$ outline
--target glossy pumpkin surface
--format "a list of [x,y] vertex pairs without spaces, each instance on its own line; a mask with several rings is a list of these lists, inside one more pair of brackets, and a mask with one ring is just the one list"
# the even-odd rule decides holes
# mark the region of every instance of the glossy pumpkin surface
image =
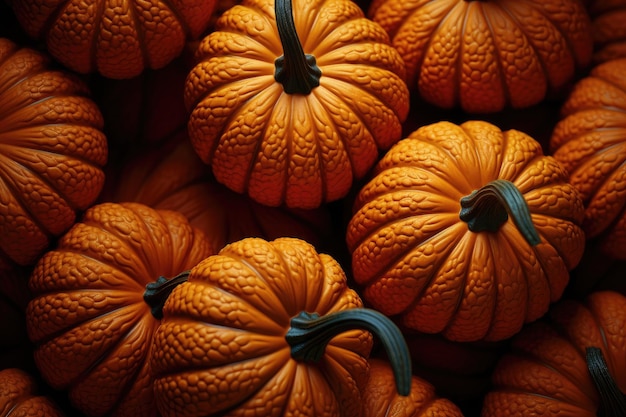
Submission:
[[481,417],[519,417],[531,415],[540,415],[548,417],[579,417],[618,416],[623,414],[613,414],[606,409],[601,410],[601,397],[608,392],[600,394],[589,369],[586,356],[587,348],[593,347],[601,349],[609,374],[622,392],[626,392],[626,345],[624,337],[624,329],[626,325],[626,297],[617,293],[608,291],[592,293],[584,302],[563,299],[549,314],[549,320],[534,323],[514,338],[510,352],[502,357],[492,376],[493,390],[486,396]]
[[213,252],[207,237],[197,229],[191,227],[184,215],[171,211],[158,211],[137,203],[102,203],[90,208],[81,220],[61,237],[56,248],[46,253],[35,266],[30,278],[30,285],[33,295],[26,312],[28,335],[35,345],[35,361],[44,379],[55,389],[67,391],[73,405],[87,416],[156,416],[147,356],[152,344],[152,338],[159,322],[151,312],[151,306],[143,299],[146,285],[161,277],[170,278],[190,268]]
[[[350,0],[312,1],[293,0],[293,13],[283,13],[277,20],[272,0],[253,0],[232,7],[217,20],[215,30],[202,40],[196,52],[197,63],[188,76],[185,92],[186,106],[190,109],[189,132],[194,147],[204,162],[210,164],[217,180],[236,192],[245,193],[264,205],[313,208],[345,196],[356,178],[362,178],[377,160],[379,149],[386,149],[401,137],[401,124],[408,114],[408,90],[404,82],[404,64],[381,27],[365,17],[362,10]],[[291,20],[294,30],[284,32],[286,47],[282,45],[277,22],[288,25]],[[292,6],[288,1],[277,0],[285,5]]]
[[95,201],[104,183],[103,165],[107,162],[108,148],[106,138],[102,132],[103,121],[97,105],[90,99],[87,86],[70,73],[51,69],[49,59],[41,53],[29,48],[21,48],[7,39],[0,39],[0,254],[0,259],[5,257],[20,265],[32,264],[49,245],[53,238],[62,234],[74,224],[78,212],[87,208]]
[[559,160],[568,173],[570,182],[580,191],[585,207],[584,229],[588,238],[596,238],[600,240],[599,244],[607,254],[617,259],[626,260],[626,114],[626,57],[595,66],[588,76],[578,81],[573,90],[561,108],[561,121],[556,125],[550,140],[550,147],[555,158]]
[[38,395],[35,378],[21,369],[13,368],[0,369],[0,417],[61,417],[65,414],[56,406],[52,400],[44,396]]
[[[535,320],[546,312],[550,304],[560,298],[569,279],[569,271],[579,262],[584,249],[585,237],[580,226],[584,211],[577,189],[568,183],[566,173],[554,158],[544,155],[540,144],[528,135],[516,130],[502,131],[494,125],[480,121],[469,121],[459,125],[448,122],[439,122],[419,128],[389,150],[374,170],[372,179],[361,188],[354,203],[354,212],[347,229],[347,243],[352,256],[352,270],[364,298],[383,313],[398,317],[406,327],[426,333],[440,333],[449,339],[458,341],[499,340],[507,338],[519,331],[524,323]],[[494,184],[508,185],[524,215],[519,217],[496,203]],[[536,230],[532,244],[526,229]],[[528,223],[523,227],[516,219],[524,218]],[[471,211],[478,217],[463,217]]]
[[578,71],[590,63],[592,52],[592,41],[589,16],[579,0],[509,0],[505,1],[445,0],[373,0],[367,14],[384,27],[406,64],[408,86],[428,102],[443,108],[460,108],[469,113],[497,112],[507,107],[520,108],[531,106],[566,88]]

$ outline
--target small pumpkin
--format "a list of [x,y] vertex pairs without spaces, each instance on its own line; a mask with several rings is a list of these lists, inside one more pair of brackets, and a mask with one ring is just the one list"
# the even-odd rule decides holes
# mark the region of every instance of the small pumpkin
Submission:
[[626,115],[626,57],[601,64],[593,68],[589,75],[578,81],[561,108],[561,119],[555,127],[550,140],[551,153],[564,167],[568,173],[570,182],[580,191],[585,207],[583,227],[588,238],[596,240],[606,254],[616,259],[626,260]]
[[610,291],[599,291],[591,294],[585,301],[563,300],[551,310],[548,319],[534,323],[513,338],[510,352],[502,357],[492,376],[493,388],[485,397],[481,417],[522,417],[532,415],[539,415],[547,417],[616,417],[626,415],[626,351],[624,332],[626,325],[626,296]]
[[392,43],[405,61],[408,86],[427,102],[443,108],[459,108],[470,113],[492,113],[508,108],[521,108],[532,106],[551,96],[559,96],[591,61],[593,44],[587,11],[579,0],[511,0],[507,1],[449,0],[373,0],[368,10],[368,16],[382,26],[389,33]]
[[399,142],[385,154],[372,173],[373,178],[361,188],[354,203],[354,213],[348,224],[346,239],[352,258],[352,270],[355,281],[361,286],[364,299],[384,314],[397,317],[407,328],[426,333],[440,333],[448,339],[458,341],[495,341],[509,338],[520,330],[524,323],[536,320],[546,312],[550,304],[560,298],[569,279],[569,271],[579,262],[584,249],[585,237],[580,226],[584,210],[578,191],[568,182],[566,173],[554,158],[544,155],[540,143],[518,130],[501,131],[497,126],[483,121],[469,121],[459,125],[449,122],[439,122],[421,127]]
[[292,0],[250,0],[229,9],[217,20],[215,30],[203,39],[196,51],[197,63],[188,75],[185,91],[185,101],[190,113],[188,128],[194,148],[204,162],[210,164],[217,180],[238,193],[245,193],[260,204],[311,209],[346,196],[355,179],[363,177],[376,161],[380,150],[388,148],[400,138],[409,105],[408,90],[404,82],[404,64],[381,27],[364,16],[362,9],[350,0],[311,1]]
[[31,265],[48,247],[53,239],[67,231],[74,223],[79,212],[89,207],[96,199],[104,184],[103,166],[107,162],[108,150],[106,138],[102,132],[103,120],[97,105],[90,99],[88,87],[72,74],[52,69],[47,56],[30,48],[22,48],[7,39],[0,39],[0,254],[0,259],[7,258],[20,265]]
[[232,415],[248,415],[270,417],[298,415],[305,416],[361,416],[362,390],[368,376],[369,358],[373,341],[370,331],[380,335],[384,345],[389,351],[396,377],[397,391],[404,396],[409,393],[411,380],[409,355],[401,333],[392,321],[375,310],[362,308],[361,300],[355,291],[348,287],[346,277],[339,264],[329,255],[317,253],[313,246],[298,238],[281,238],[270,241],[258,238],[246,238],[227,245],[219,253],[200,262],[180,284],[171,289],[154,286],[155,293],[171,291],[162,307],[163,318],[155,336],[150,362],[154,377],[154,390],[158,409],[164,417],[200,417]]
[[145,70],[162,68],[182,53],[188,40],[200,37],[209,24],[215,5],[215,0],[178,0],[174,2],[153,0],[143,1],[115,1],[99,0],[86,2],[66,0],[8,0],[16,17],[25,32],[34,39],[43,41],[49,53],[69,69],[82,74],[97,72],[109,78],[122,79],[135,77]]
[[34,377],[28,373],[18,368],[7,368],[0,370],[0,417],[62,417],[65,415],[55,403],[49,397],[37,394],[37,384]]
[[594,65],[611,60],[619,58],[626,58],[626,27],[623,25],[626,20],[626,1],[622,0],[593,0],[586,6],[591,19],[591,28],[594,44],[594,48],[593,61]]
[[411,381],[411,389],[408,396],[401,396],[396,391],[393,368],[387,360],[376,358],[370,360],[370,368],[368,381],[364,388],[363,394],[363,417],[424,417],[431,416],[462,417],[463,413],[457,405],[445,398],[441,398],[436,394],[434,386],[428,381],[413,375]]
[[148,355],[159,320],[152,313],[152,301],[144,296],[147,284],[157,279],[165,280],[187,270],[206,257],[214,253],[206,236],[191,226],[183,215],[173,211],[155,210],[138,203],[101,203],[87,210],[82,219],[60,238],[55,249],[44,254],[33,270],[29,282],[33,297],[25,311],[28,335],[35,345],[34,359],[42,376],[54,389],[67,391],[72,405],[87,416],[156,416],[148,362]]

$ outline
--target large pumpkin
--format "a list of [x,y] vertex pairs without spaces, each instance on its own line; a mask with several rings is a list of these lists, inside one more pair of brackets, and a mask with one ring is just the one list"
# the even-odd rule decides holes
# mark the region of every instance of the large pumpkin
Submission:
[[107,142],[102,130],[103,121],[97,105],[89,98],[89,92],[85,84],[71,74],[51,69],[46,56],[32,49],[19,47],[8,39],[0,39],[0,265],[3,257],[21,265],[32,264],[48,247],[53,238],[62,234],[74,224],[78,212],[87,208],[95,201],[104,183],[102,167],[107,161]]
[[8,368],[0,370],[0,417],[62,417],[65,415],[50,397],[37,394],[37,384],[34,376],[18,368]]
[[579,71],[590,62],[592,51],[592,39],[588,14],[579,0],[507,0],[503,1],[483,0],[373,0],[367,14],[384,27],[406,64],[408,87],[428,102],[443,108],[461,107],[465,112],[478,113],[498,112],[506,107],[521,108],[536,104],[550,96],[559,94],[571,83]]
[[401,137],[401,124],[408,114],[408,90],[404,82],[404,64],[381,27],[363,16],[363,11],[351,0],[293,0],[293,14],[291,0],[249,0],[228,10],[216,22],[216,30],[203,39],[196,52],[197,64],[187,77],[185,100],[190,111],[189,132],[194,147],[204,162],[210,164],[217,180],[236,192],[245,193],[264,205],[315,208],[323,203],[340,199],[347,194],[354,180],[363,176],[377,160],[379,150],[388,148]]
[[56,248],[46,253],[35,266],[29,281],[33,295],[26,312],[28,335],[35,344],[35,361],[44,379],[55,389],[68,391],[72,404],[87,416],[156,416],[151,379],[147,360],[154,332],[160,320],[152,314],[152,305],[161,302],[145,295],[147,285],[157,279],[163,281],[187,270],[213,252],[207,237],[199,230],[191,227],[183,215],[172,211],[158,211],[137,203],[103,203],[92,207],[59,241]]
[[608,291],[592,293],[584,302],[564,300],[552,309],[547,320],[534,323],[514,337],[510,352],[503,356],[492,375],[493,388],[485,398],[481,417],[523,417],[537,415],[548,417],[617,417],[626,415],[626,349],[624,330],[626,326],[626,297],[617,293]]
[[578,263],[583,253],[585,237],[580,226],[583,214],[582,202],[576,189],[568,183],[566,173],[554,158],[543,155],[541,145],[528,135],[516,130],[502,131],[494,125],[480,121],[469,121],[459,125],[448,122],[439,122],[421,127],[390,149],[377,165],[372,178],[358,193],[347,231],[347,243],[352,256],[353,277],[362,286],[364,299],[387,315],[398,317],[406,327],[426,333],[441,333],[447,338],[458,341],[499,340],[507,338],[519,331],[524,323],[535,320],[546,312],[550,304],[560,298],[568,281],[569,271]]
[[85,1],[63,0],[9,0],[17,19],[27,34],[35,39],[43,41],[51,55],[71,70],[81,73],[98,72],[107,77],[119,79],[135,77],[148,68],[154,69],[163,67],[182,53],[188,40],[200,37],[209,24],[215,5],[215,0],[178,0],[174,1],[106,0]]
[[270,242],[259,238],[246,238],[228,245],[216,255],[207,258],[191,270],[187,278],[170,292],[162,310],[163,318],[155,337],[151,357],[156,403],[163,417],[255,416],[272,417],[297,415],[313,417],[326,416],[361,416],[362,398],[361,393],[368,376],[368,359],[372,345],[370,330],[382,336],[381,340],[388,349],[396,375],[396,388],[401,395],[408,395],[411,383],[410,358],[399,329],[385,316],[374,310],[364,309],[358,294],[347,286],[346,276],[337,262],[328,255],[317,253],[313,246],[299,239],[280,238]]
[[596,240],[606,254],[617,259],[626,260],[626,58],[615,59],[594,67],[589,75],[577,82],[573,90],[561,108],[561,117],[552,134],[550,141],[550,148],[553,155],[564,167],[568,173],[570,182],[580,191],[585,207],[583,227],[588,238]]

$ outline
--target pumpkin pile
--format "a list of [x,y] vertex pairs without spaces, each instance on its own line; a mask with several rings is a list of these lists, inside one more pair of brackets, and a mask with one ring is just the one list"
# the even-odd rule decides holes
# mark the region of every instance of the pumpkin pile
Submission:
[[330,417],[521,417],[532,416],[621,417],[626,415],[626,65],[623,0],[118,0],[7,0],[0,7],[0,416],[159,417],[287,416]]

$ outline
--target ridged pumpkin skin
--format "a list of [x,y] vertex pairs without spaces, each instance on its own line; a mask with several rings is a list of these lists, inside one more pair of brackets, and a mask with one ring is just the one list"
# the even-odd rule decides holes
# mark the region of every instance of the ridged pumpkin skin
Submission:
[[438,397],[432,384],[427,381],[416,376],[412,377],[411,390],[409,396],[397,395],[392,368],[387,361],[379,359],[371,359],[369,377],[363,392],[364,409],[362,417],[427,417],[432,416],[463,417],[461,410],[453,403],[447,399]]
[[591,19],[591,27],[594,44],[594,50],[593,59],[594,65],[611,60],[626,57],[626,27],[624,23],[626,20],[626,1],[622,0],[594,0],[589,2],[587,9]]
[[[575,188],[568,183],[566,174],[554,158],[543,155],[541,145],[529,136],[517,130],[502,131],[494,125],[480,121],[469,121],[459,125],[448,122],[439,122],[419,128],[389,150],[374,170],[373,177],[359,192],[354,204],[354,213],[347,229],[347,243],[352,256],[352,270],[356,282],[363,287],[362,296],[384,314],[398,317],[406,327],[426,333],[440,333],[446,338],[457,341],[498,340],[507,338],[518,332],[524,323],[537,319],[547,311],[549,304],[560,298],[569,278],[568,272],[578,263],[583,253],[585,238],[580,225],[583,214],[582,202]],[[495,181],[506,180],[516,187],[528,207],[531,221],[538,234],[539,243],[531,247],[510,217],[495,231],[471,231],[467,221],[460,220],[461,199]],[[483,220],[493,217],[486,209],[483,213]]]
[[561,117],[552,134],[550,141],[551,152],[564,167],[568,173],[570,182],[580,191],[585,207],[585,216],[583,227],[588,238],[598,238],[603,251],[614,258],[626,260],[626,114],[626,58],[605,62],[594,67],[588,76],[578,81],[570,95],[561,107]]
[[151,355],[151,366],[155,376],[154,390],[159,410],[164,417],[188,417],[238,415],[269,417],[298,415],[312,417],[361,416],[361,390],[366,381],[372,340],[370,333],[362,330],[350,330],[337,335],[327,344],[320,362],[310,364],[294,360],[285,336],[290,326],[291,319],[303,311],[318,313],[322,317],[333,312],[361,307],[362,303],[357,293],[348,287],[345,275],[338,263],[330,256],[317,253],[311,245],[299,239],[280,238],[270,242],[257,238],[248,238],[230,244],[192,269],[187,281],[175,288],[165,303],[162,322],[156,334]]
[[306,94],[285,92],[283,85],[275,79],[275,60],[284,54],[277,28],[273,0],[249,0],[228,10],[216,22],[216,30],[203,39],[196,52],[197,63],[188,76],[185,91],[186,104],[190,111],[189,132],[194,147],[204,162],[210,164],[217,180],[236,192],[246,193],[262,204],[273,206],[284,204],[291,207],[314,208],[346,196],[355,178],[361,178],[375,163],[380,149],[387,149],[400,138],[409,103],[408,90],[404,82],[404,64],[381,27],[363,16],[363,11],[350,0],[313,1],[293,0],[295,26],[304,53],[312,55],[321,71],[319,85]]
[[213,252],[207,237],[200,231],[191,227],[182,214],[170,211],[158,211],[137,203],[103,203],[90,208],[81,220],[60,239],[56,248],[46,253],[36,265],[29,280],[33,296],[26,312],[29,338],[36,344],[35,361],[44,379],[55,389],[67,390],[73,405],[87,416],[156,416],[147,358],[153,335],[159,322],[151,313],[151,307],[142,299],[146,285],[162,276],[170,278],[190,268]]
[[534,323],[517,335],[512,342],[511,351],[502,357],[492,376],[493,387],[491,392],[486,395],[481,417],[523,417],[533,415],[548,417],[599,417],[600,396],[587,367],[585,352],[588,347],[596,347],[601,349],[610,374],[621,391],[626,393],[626,346],[624,335],[626,324],[626,298],[618,293],[606,291],[593,293],[583,302],[564,299],[549,312],[549,319]]
[[583,68],[591,61],[592,43],[589,18],[583,5],[577,0],[507,0],[503,1],[447,0],[374,0],[368,10],[368,16],[384,27],[406,64],[408,86],[428,102],[442,108],[460,108],[469,113],[488,113],[500,111],[507,107],[522,108],[536,104],[553,94],[557,94],[573,80],[578,70]]
[[162,68],[183,52],[187,40],[200,37],[209,24],[215,5],[215,0],[178,0],[170,1],[148,0],[97,0],[93,1],[57,0],[9,0],[17,19],[26,33],[33,38],[44,42],[51,55],[72,70],[83,74],[97,72],[109,78],[121,79],[135,77],[146,69]]
[[71,74],[50,69],[48,57],[34,50],[20,47],[6,39],[0,39],[0,253],[20,265],[31,265],[47,248],[53,238],[62,234],[75,223],[77,212],[91,206],[105,182],[102,167],[107,161],[107,141],[102,131],[103,121],[97,105],[89,98],[87,86]]
[[65,415],[50,398],[44,396],[38,395],[36,383],[34,377],[20,369],[14,368],[0,369],[0,417],[62,417]]

